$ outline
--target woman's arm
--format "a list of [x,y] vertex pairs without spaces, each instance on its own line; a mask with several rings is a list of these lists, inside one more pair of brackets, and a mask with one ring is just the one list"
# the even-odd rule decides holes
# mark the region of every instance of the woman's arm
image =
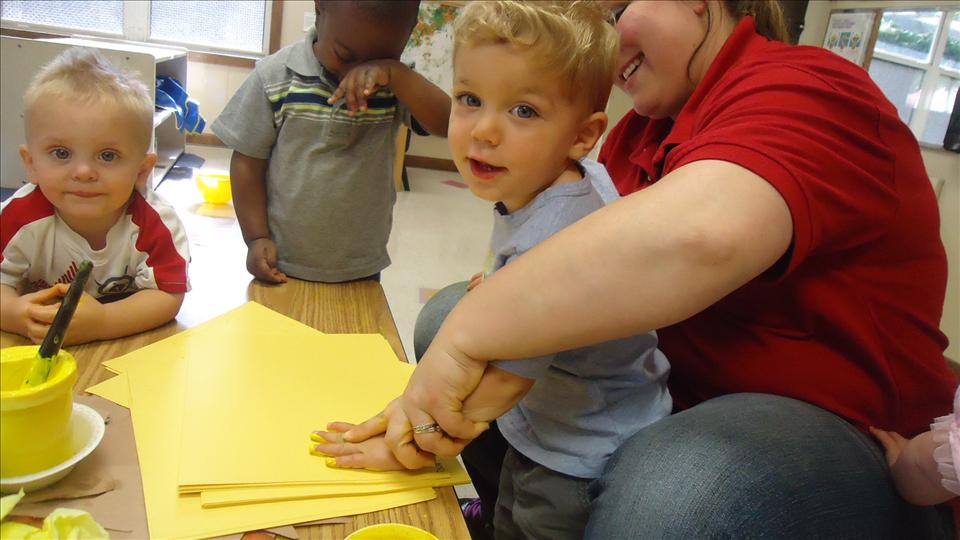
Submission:
[[[459,404],[474,390],[487,360],[532,357],[633,335],[679,322],[708,307],[771,267],[788,250],[792,237],[792,219],[784,199],[768,182],[745,168],[725,161],[697,161],[674,171],[650,187],[613,203],[559,232],[496,273],[458,303],[445,322],[414,373],[403,396],[403,409],[412,422],[422,422],[434,418],[452,435],[466,438],[475,430],[460,413]],[[426,450],[432,449],[429,441],[418,436],[416,441]]]

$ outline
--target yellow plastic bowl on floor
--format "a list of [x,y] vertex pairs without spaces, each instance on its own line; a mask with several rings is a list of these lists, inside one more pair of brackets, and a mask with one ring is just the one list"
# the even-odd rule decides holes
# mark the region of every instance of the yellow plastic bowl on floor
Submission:
[[211,204],[226,204],[231,200],[232,196],[230,177],[228,174],[220,173],[198,173],[196,176],[196,182],[205,202]]
[[21,389],[39,348],[34,345],[0,349],[0,477],[7,478],[27,475],[50,468],[68,459],[73,454],[71,417],[73,386],[77,379],[76,360],[69,352],[61,350],[47,381],[39,385]]
[[393,523],[386,523],[368,526],[355,531],[346,537],[345,540],[438,540],[436,536],[422,529],[408,525]]

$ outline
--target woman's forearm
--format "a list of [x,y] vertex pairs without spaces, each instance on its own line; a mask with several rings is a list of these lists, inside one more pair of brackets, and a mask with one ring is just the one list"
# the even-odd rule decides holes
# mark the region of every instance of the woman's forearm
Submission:
[[680,168],[651,187],[623,199],[575,223],[501,269],[457,304],[438,333],[437,341],[476,360],[527,358],[633,335],[681,321],[707,307],[772,266],[786,251],[792,238],[792,221],[784,200],[769,183],[746,169],[726,162],[700,161]]

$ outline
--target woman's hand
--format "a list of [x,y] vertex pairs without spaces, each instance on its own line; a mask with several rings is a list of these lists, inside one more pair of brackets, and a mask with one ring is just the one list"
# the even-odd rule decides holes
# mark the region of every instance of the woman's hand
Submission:
[[[469,441],[477,437],[490,426],[487,422],[474,422],[464,416],[463,401],[478,386],[486,366],[485,362],[477,361],[455,352],[453,347],[448,345],[441,331],[426,352],[412,375],[403,394],[397,401],[405,416],[413,426],[439,425],[440,431],[424,431],[412,434],[414,441],[420,449],[445,457],[457,455]],[[401,440],[397,424],[387,427],[387,440]]]

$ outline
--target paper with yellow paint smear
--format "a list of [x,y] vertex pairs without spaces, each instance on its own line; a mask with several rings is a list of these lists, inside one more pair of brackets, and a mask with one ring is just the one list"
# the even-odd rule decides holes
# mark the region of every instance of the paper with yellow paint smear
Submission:
[[[158,358],[148,355],[124,366],[129,386],[137,450],[141,468],[150,536],[158,538],[201,538],[346,515],[376,511],[432,499],[436,496],[431,488],[375,495],[360,495],[347,498],[314,499],[203,509],[199,495],[177,495],[177,481],[181,447],[181,421],[185,416],[184,397],[188,359],[184,357]],[[250,430],[234,434],[218,442],[224,454],[245,440],[259,437],[255,431]]]
[[298,341],[249,338],[233,345],[215,346],[207,341],[190,348],[187,375],[185,409],[191,413],[184,417],[179,481],[181,492],[201,491],[211,487],[248,487],[252,486],[400,482],[416,477],[449,480],[448,472],[372,471],[326,467],[324,460],[308,453],[309,434],[335,420],[360,422],[376,414],[392,399],[401,394],[414,366],[398,361],[388,343],[379,336],[318,334]]

